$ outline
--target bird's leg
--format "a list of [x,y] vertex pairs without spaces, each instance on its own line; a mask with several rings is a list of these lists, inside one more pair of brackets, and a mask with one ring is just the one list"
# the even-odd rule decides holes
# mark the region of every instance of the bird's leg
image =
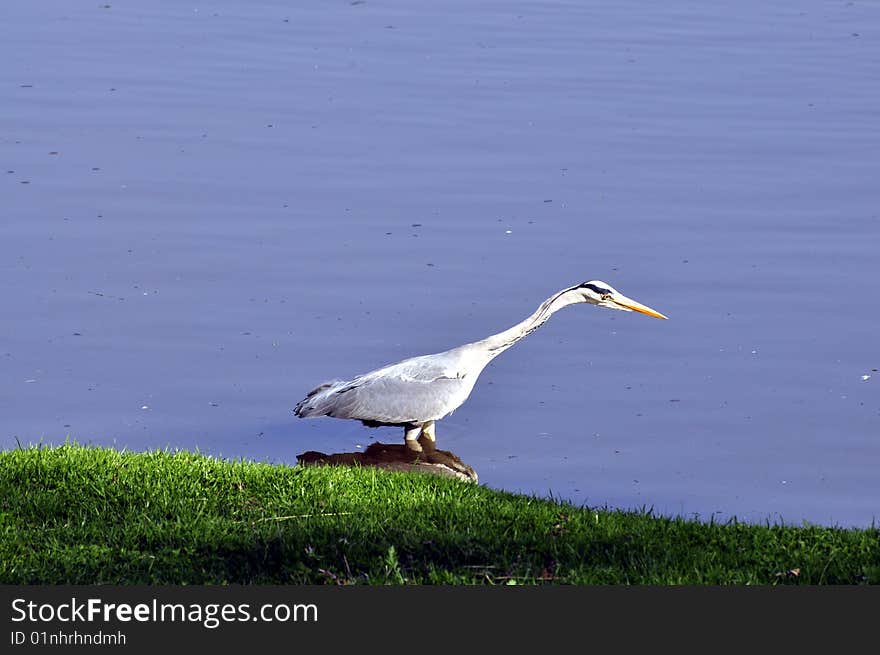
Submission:
[[421,424],[407,424],[404,426],[405,430],[405,436],[404,434],[405,444],[407,449],[416,452],[422,452],[422,447],[419,443],[418,439],[421,434],[423,429]]
[[422,424],[422,436],[430,442],[432,447],[437,445],[437,436],[434,432],[434,421],[428,421]]

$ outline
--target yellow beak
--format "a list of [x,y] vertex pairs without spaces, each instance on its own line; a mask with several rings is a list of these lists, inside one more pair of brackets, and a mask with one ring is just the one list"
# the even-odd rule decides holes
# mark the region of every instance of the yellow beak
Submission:
[[610,300],[621,307],[629,310],[638,312],[660,319],[668,319],[668,317],[657,311],[625,296],[618,294],[614,294]]

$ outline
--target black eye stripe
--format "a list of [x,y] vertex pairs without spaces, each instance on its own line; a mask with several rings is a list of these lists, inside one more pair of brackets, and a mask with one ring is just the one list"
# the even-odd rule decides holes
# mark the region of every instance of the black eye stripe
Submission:
[[596,285],[589,283],[585,283],[580,286],[588,288],[599,295],[607,295],[612,294],[610,290],[605,288],[599,287]]

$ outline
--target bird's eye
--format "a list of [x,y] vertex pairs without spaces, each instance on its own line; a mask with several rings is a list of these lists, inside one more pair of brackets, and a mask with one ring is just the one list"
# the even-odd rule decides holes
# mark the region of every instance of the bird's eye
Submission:
[[611,297],[612,297],[610,293],[604,293],[606,294],[602,294],[601,298],[606,301],[611,299]]

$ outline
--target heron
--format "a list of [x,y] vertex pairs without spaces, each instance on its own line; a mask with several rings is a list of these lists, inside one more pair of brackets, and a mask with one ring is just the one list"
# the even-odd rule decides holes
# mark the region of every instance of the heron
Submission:
[[469,396],[481,372],[495,358],[541,326],[557,311],[570,305],[583,303],[617,310],[638,312],[660,319],[668,319],[665,315],[622,294],[607,283],[599,280],[591,280],[559,291],[548,298],[528,317],[508,329],[475,342],[465,344],[440,353],[412,357],[357,376],[349,380],[335,380],[321,384],[309,392],[294,408],[295,415],[302,418],[325,416],[359,420],[368,427],[395,426],[404,427],[404,443],[408,449],[417,453],[423,450],[420,439],[432,448],[436,443],[435,422],[447,416],[464,403]]

